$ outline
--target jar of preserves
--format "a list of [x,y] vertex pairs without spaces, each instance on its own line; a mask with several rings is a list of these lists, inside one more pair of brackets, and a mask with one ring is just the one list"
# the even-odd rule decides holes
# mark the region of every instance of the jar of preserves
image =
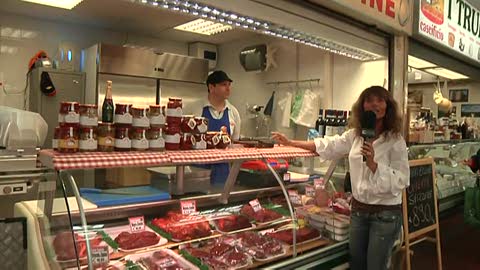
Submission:
[[124,124],[132,124],[132,116],[131,111],[132,105],[130,104],[115,104],[115,110],[114,121],[115,123]]
[[149,127],[150,125],[149,119],[147,116],[147,110],[146,108],[136,107],[132,107],[132,113],[133,117],[132,126],[137,127]]
[[129,136],[130,130],[130,128],[126,127],[116,127],[115,130],[115,151],[130,151],[131,149],[131,140]]
[[81,104],[79,109],[80,113],[80,125],[83,126],[97,126],[98,124],[98,106],[94,104]]
[[197,134],[203,134],[207,132],[208,128],[208,119],[205,117],[195,117],[195,120],[196,124],[194,132]]
[[115,143],[115,129],[113,124],[111,123],[106,123],[100,122],[97,131],[98,146],[98,150],[104,152],[110,152],[114,151]]
[[165,129],[165,149],[168,150],[179,150],[180,148],[180,127],[175,125],[171,125],[167,123]]
[[132,148],[133,150],[142,151],[148,150],[149,146],[149,142],[147,139],[147,128],[145,127],[134,127],[132,132],[131,135],[131,142]]
[[60,127],[58,143],[58,151],[64,153],[73,153],[78,152],[79,148],[79,139],[78,128],[75,128],[71,126],[63,126],[65,127]]
[[166,115],[166,120],[168,124],[174,124],[179,125],[181,124],[181,120],[183,113],[183,111],[182,106],[183,108],[182,99],[180,98],[169,98],[169,100],[167,104]]
[[163,128],[165,124],[165,106],[155,105],[149,105],[148,117],[150,121],[150,125],[153,127],[158,127]]
[[222,133],[220,134],[219,135],[219,142],[216,146],[216,148],[223,149],[227,148],[231,143],[231,141],[230,136],[226,133]]
[[76,124],[78,124],[80,120],[79,107],[80,104],[77,102],[61,102],[60,105],[58,120],[59,123]]
[[180,144],[180,149],[183,150],[192,150],[196,142],[194,135],[190,133],[184,133],[181,135]]
[[196,125],[195,117],[192,115],[184,115],[183,117],[182,115],[181,126],[181,131],[184,133],[193,133],[195,129]]
[[165,141],[163,137],[163,133],[161,128],[157,127],[152,127],[148,130],[147,134],[147,138],[149,143],[149,149],[153,151],[161,151],[165,150]]
[[81,126],[80,131],[79,150],[83,152],[88,152],[97,151],[98,144],[97,139],[96,127],[82,127]]
[[207,149],[212,149],[216,148],[220,141],[221,135],[219,132],[207,132],[205,135],[206,145],[207,143]]
[[193,147],[193,149],[200,150],[207,149],[206,136],[206,134],[196,134],[194,135],[195,139],[195,143]]
[[55,128],[54,133],[52,141],[52,147],[53,149],[58,151],[58,141],[60,138],[60,127],[58,126],[56,127]]

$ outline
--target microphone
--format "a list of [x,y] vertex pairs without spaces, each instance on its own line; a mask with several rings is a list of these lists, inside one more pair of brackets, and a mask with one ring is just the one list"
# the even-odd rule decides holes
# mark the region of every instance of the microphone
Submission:
[[[373,111],[372,111],[367,111],[363,112],[360,119],[361,129],[361,135],[364,139],[365,140],[375,138],[376,115]],[[364,155],[363,157],[363,161],[366,161],[366,157]]]

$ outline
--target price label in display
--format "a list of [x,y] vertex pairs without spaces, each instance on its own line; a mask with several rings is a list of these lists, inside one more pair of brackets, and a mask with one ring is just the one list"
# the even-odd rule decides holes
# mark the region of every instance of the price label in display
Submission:
[[256,212],[257,212],[261,210],[262,208],[261,204],[259,203],[258,199],[253,199],[255,200],[251,200],[249,203],[252,207],[255,213]]
[[187,201],[182,201],[180,202],[181,206],[181,210],[182,214],[187,215],[191,215],[189,214],[195,213],[197,212],[196,205],[196,201],[194,200],[185,200]]
[[318,178],[315,178],[314,181],[314,188],[316,189],[321,188],[319,189],[324,189],[325,187],[325,179],[322,177]]
[[135,232],[140,232],[145,230],[145,223],[144,216],[139,216],[135,217],[130,217],[129,219],[130,229],[132,233]]
[[297,190],[288,190],[289,197],[291,202],[293,203],[291,204],[297,205],[301,205],[301,197],[299,195]]
[[272,228],[268,229],[260,231],[259,232],[260,235],[264,235],[268,233],[273,233],[275,230],[275,228]]
[[96,247],[92,247],[91,249],[92,261],[93,265],[97,267],[101,266],[105,266],[109,264],[109,251],[108,246],[98,246]]
[[290,178],[290,173],[285,173],[283,176],[283,180],[286,181],[290,181],[291,177]]
[[307,185],[305,188],[305,195],[312,197],[316,196],[315,195],[315,188],[313,186]]

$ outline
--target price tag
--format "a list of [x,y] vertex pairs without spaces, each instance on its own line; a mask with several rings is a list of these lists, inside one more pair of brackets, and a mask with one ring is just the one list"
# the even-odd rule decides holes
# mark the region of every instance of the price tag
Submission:
[[315,188],[312,186],[309,185],[305,186],[305,195],[312,197],[316,196],[315,195]]
[[285,173],[283,176],[283,180],[286,181],[290,181],[290,173]]
[[262,208],[261,204],[259,203],[258,199],[253,199],[255,200],[251,200],[249,203],[252,207],[255,213],[256,212],[257,212],[261,210]]
[[301,205],[301,197],[299,195],[297,190],[288,190],[289,197],[291,202],[296,205]]
[[187,201],[182,201],[180,202],[181,206],[181,210],[182,214],[187,215],[189,215],[193,213],[197,212],[196,205],[196,201],[194,200],[185,200]]
[[272,228],[268,229],[260,231],[259,232],[260,235],[264,235],[268,233],[271,233],[275,231],[275,228]]
[[130,217],[129,219],[130,229],[132,233],[136,232],[140,232],[145,230],[145,223],[144,216],[139,216],[135,217]]
[[109,263],[109,251],[108,246],[98,246],[96,247],[92,247],[91,249],[92,261],[93,265],[97,267],[102,266],[107,266]]
[[314,185],[315,189],[324,189],[325,187],[325,179],[322,177],[318,178],[315,178],[314,181]]

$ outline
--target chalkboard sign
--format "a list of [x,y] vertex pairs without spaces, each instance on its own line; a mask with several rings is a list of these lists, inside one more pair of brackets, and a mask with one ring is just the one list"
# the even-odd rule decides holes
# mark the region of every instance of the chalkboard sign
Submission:
[[410,166],[410,185],[406,190],[406,200],[408,220],[408,231],[410,234],[414,232],[435,224],[436,224],[436,199],[434,193],[434,181],[432,164],[426,164],[428,165]]

